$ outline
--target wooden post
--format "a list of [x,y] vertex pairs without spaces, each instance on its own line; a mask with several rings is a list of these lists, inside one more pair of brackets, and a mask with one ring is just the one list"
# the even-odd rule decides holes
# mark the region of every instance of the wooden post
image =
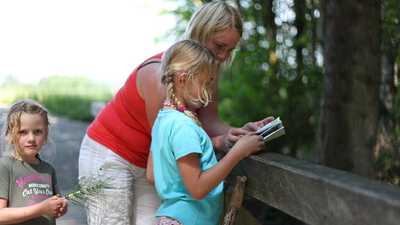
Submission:
[[247,177],[243,176],[237,176],[235,186],[230,200],[229,207],[226,213],[223,221],[223,225],[234,225],[235,223],[236,217],[241,206],[243,201],[245,184],[247,179]]

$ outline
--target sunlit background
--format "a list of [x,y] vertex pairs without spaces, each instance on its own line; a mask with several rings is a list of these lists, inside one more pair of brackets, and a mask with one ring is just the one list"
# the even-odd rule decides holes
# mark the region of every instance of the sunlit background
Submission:
[[[268,142],[268,151],[281,153],[307,160],[317,161],[320,156],[334,155],[330,165],[348,164],[337,168],[345,168],[349,171],[366,166],[373,167],[378,179],[400,186],[400,160],[399,156],[400,130],[400,94],[399,89],[400,47],[400,0],[385,0],[372,4],[366,1],[274,0],[226,0],[238,8],[242,14],[244,31],[232,64],[220,75],[218,112],[225,123],[239,127],[250,121],[255,121],[270,115],[281,118],[288,133],[274,142]],[[55,116],[89,124],[94,118],[91,110],[94,102],[101,106],[111,99],[135,67],[147,57],[164,50],[177,39],[172,35],[181,33],[193,12],[205,1],[195,0],[0,0],[0,111],[21,98],[31,98],[40,102]],[[360,138],[365,129],[365,137],[371,137],[369,132],[377,127],[377,146],[372,143],[372,137],[364,142]],[[71,171],[64,159],[74,158],[63,156],[57,165],[64,166],[66,171]],[[256,206],[256,210],[268,218],[275,214]],[[274,224],[299,224],[294,222],[276,222],[285,220],[276,217]],[[79,151],[79,144],[68,148],[68,153]],[[82,136],[85,128],[73,129],[74,136],[80,130]],[[355,152],[347,150],[357,146],[364,146]],[[81,139],[65,138],[60,145],[65,146],[65,141]],[[379,104],[375,92],[379,87]],[[161,15],[164,9],[172,13]],[[343,133],[343,127],[352,129]],[[339,141],[332,141],[331,137],[337,137]],[[368,82],[377,79],[381,82]]]
[[0,5],[0,82],[12,78],[24,83],[37,83],[40,79],[54,75],[71,76],[83,76],[106,83],[114,90],[120,87],[135,66],[148,56],[163,50],[172,42],[161,37],[175,25],[175,18],[170,15],[162,15],[161,11],[167,9],[172,2],[157,0],[20,0],[1,0]]

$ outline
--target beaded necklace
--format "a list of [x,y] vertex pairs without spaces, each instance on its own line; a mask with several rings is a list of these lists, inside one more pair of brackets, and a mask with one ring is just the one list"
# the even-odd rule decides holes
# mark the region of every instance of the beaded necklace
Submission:
[[198,118],[197,113],[191,111],[186,109],[185,105],[181,103],[178,100],[178,105],[175,104],[168,100],[165,100],[163,103],[163,108],[167,108],[176,110],[183,113],[192,119],[197,125],[201,126],[201,123]]

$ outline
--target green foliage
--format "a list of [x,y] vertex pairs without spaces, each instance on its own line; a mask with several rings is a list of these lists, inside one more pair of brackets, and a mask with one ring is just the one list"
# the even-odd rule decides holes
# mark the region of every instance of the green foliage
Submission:
[[399,48],[400,46],[400,1],[396,0],[385,0],[387,1],[383,1],[383,7],[384,9],[382,25],[383,29],[383,40],[385,51],[391,50],[397,51],[397,55],[400,54]]
[[103,180],[98,177],[82,177],[78,179],[80,184],[79,184],[71,191],[66,194],[65,193],[65,198],[72,203],[82,207],[87,207],[89,206],[88,201],[89,198],[98,197],[95,195],[97,195],[102,191],[107,188],[110,188],[110,182],[107,182]]
[[322,70],[318,68],[307,67],[304,73],[306,74],[299,84],[293,85],[295,81],[291,79],[290,74],[296,73],[294,69],[281,70],[275,75],[272,70],[268,70],[262,69],[267,57],[266,53],[242,50],[237,55],[231,69],[224,74],[220,83],[220,112],[222,117],[233,125],[240,126],[249,121],[255,121],[270,115],[277,117],[280,116],[287,128],[287,135],[282,141],[286,142],[285,145],[290,148],[295,141],[297,150],[305,152],[312,148],[314,142],[319,114],[319,105],[321,89]]
[[[391,135],[394,139],[394,149],[390,149],[386,152],[382,152],[377,158],[375,162],[375,169],[378,174],[378,178],[384,181],[398,185],[400,185],[400,160],[398,152],[400,145],[400,93],[398,90],[398,69],[394,71],[393,77],[394,83],[391,92],[395,94],[392,99],[393,108],[387,112],[384,112],[393,120],[394,130]],[[382,2],[383,9],[382,30],[382,41],[383,53],[397,64],[397,69],[400,64],[400,1],[396,0],[387,0]],[[397,154],[393,154],[393,152],[397,152]]]
[[[233,64],[226,70],[221,78],[219,89],[219,108],[220,114],[225,121],[235,126],[240,126],[249,121],[258,120],[269,115],[280,116],[286,128],[287,135],[269,144],[269,149],[290,153],[294,156],[303,155],[312,157],[312,150],[315,145],[320,114],[320,105],[322,100],[323,80],[322,49],[324,44],[322,35],[323,25],[320,1],[305,1],[304,9],[299,12],[304,12],[304,16],[295,17],[295,7],[304,7],[296,1],[273,1],[272,9],[268,7],[267,1],[251,0],[228,1],[239,7],[243,17],[244,25],[244,33]],[[382,44],[384,52],[395,55],[397,65],[400,65],[400,1],[396,0],[382,1]],[[181,34],[199,1],[180,0],[176,10],[170,11],[179,19],[175,31]],[[393,112],[390,112],[395,121],[400,121],[400,91],[393,98]],[[400,144],[400,123],[397,122],[395,134]],[[383,166],[381,158],[376,166],[386,171],[393,171]],[[267,21],[268,15],[272,10],[274,21],[272,25]],[[304,33],[297,35],[297,24],[302,25]],[[302,62],[298,62],[299,57],[295,56],[300,48],[302,55]],[[394,166],[393,162],[385,165]],[[276,36],[271,38],[274,31]],[[295,20],[301,17],[301,21]]]
[[23,84],[16,82],[6,82],[0,86],[2,93],[0,97],[0,103],[7,104],[11,104],[17,100],[25,98],[30,98],[38,101],[44,105],[52,113],[65,116],[72,119],[87,121],[92,119],[90,112],[90,105],[92,101],[107,101],[111,99],[112,94],[109,88],[102,84],[96,83],[84,77],[52,76],[42,80],[37,85],[27,84]]
[[[270,40],[264,33],[268,32],[270,28],[265,26],[263,19],[267,10],[261,1],[247,1],[246,6],[242,11],[245,24],[253,24],[245,32],[244,39],[232,65],[222,79],[220,89],[221,100],[220,111],[223,118],[234,125],[239,126],[248,121],[257,120],[269,115],[280,116],[287,128],[287,134],[278,146],[281,150],[286,147],[291,154],[296,155],[301,152],[308,154],[314,145],[318,124],[319,108],[322,90],[322,69],[320,65],[312,64],[312,54],[304,55],[303,67],[299,72],[295,58],[296,47],[300,46],[309,51],[311,47],[311,41],[310,32],[305,32],[297,41],[293,32],[294,26],[294,21],[289,19],[283,22],[281,26],[277,26],[278,41]],[[266,32],[259,32],[265,30]]]
[[[400,1],[396,0],[388,0],[383,2],[384,14],[382,23],[383,31],[383,36],[382,38],[384,51],[389,55],[395,58],[395,62],[399,67],[400,63]],[[397,91],[394,97],[393,102],[393,111],[389,112],[393,117],[394,121],[400,121],[400,92]],[[398,122],[396,122],[395,131],[395,135],[397,143],[400,143],[400,127]]]
[[380,180],[396,185],[400,185],[400,158],[395,155],[388,152],[382,152],[378,157],[375,162],[375,171],[378,171],[377,178]]
[[176,17],[176,21],[179,21],[176,25],[174,29],[169,32],[163,37],[161,38],[166,39],[179,39],[185,31],[187,23],[190,19],[191,16],[197,7],[201,2],[202,1],[180,0],[169,0],[171,3],[172,1],[175,6],[175,8],[170,10],[165,10],[161,13],[164,14],[171,14],[175,16]]

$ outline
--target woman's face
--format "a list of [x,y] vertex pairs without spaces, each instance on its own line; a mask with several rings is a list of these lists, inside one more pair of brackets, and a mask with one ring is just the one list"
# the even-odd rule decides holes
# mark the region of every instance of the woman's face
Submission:
[[229,28],[225,30],[217,33],[209,37],[208,42],[207,40],[206,46],[215,56],[220,62],[224,62],[225,61],[230,57],[232,52],[236,46],[240,39],[240,36],[238,32],[233,28]]

